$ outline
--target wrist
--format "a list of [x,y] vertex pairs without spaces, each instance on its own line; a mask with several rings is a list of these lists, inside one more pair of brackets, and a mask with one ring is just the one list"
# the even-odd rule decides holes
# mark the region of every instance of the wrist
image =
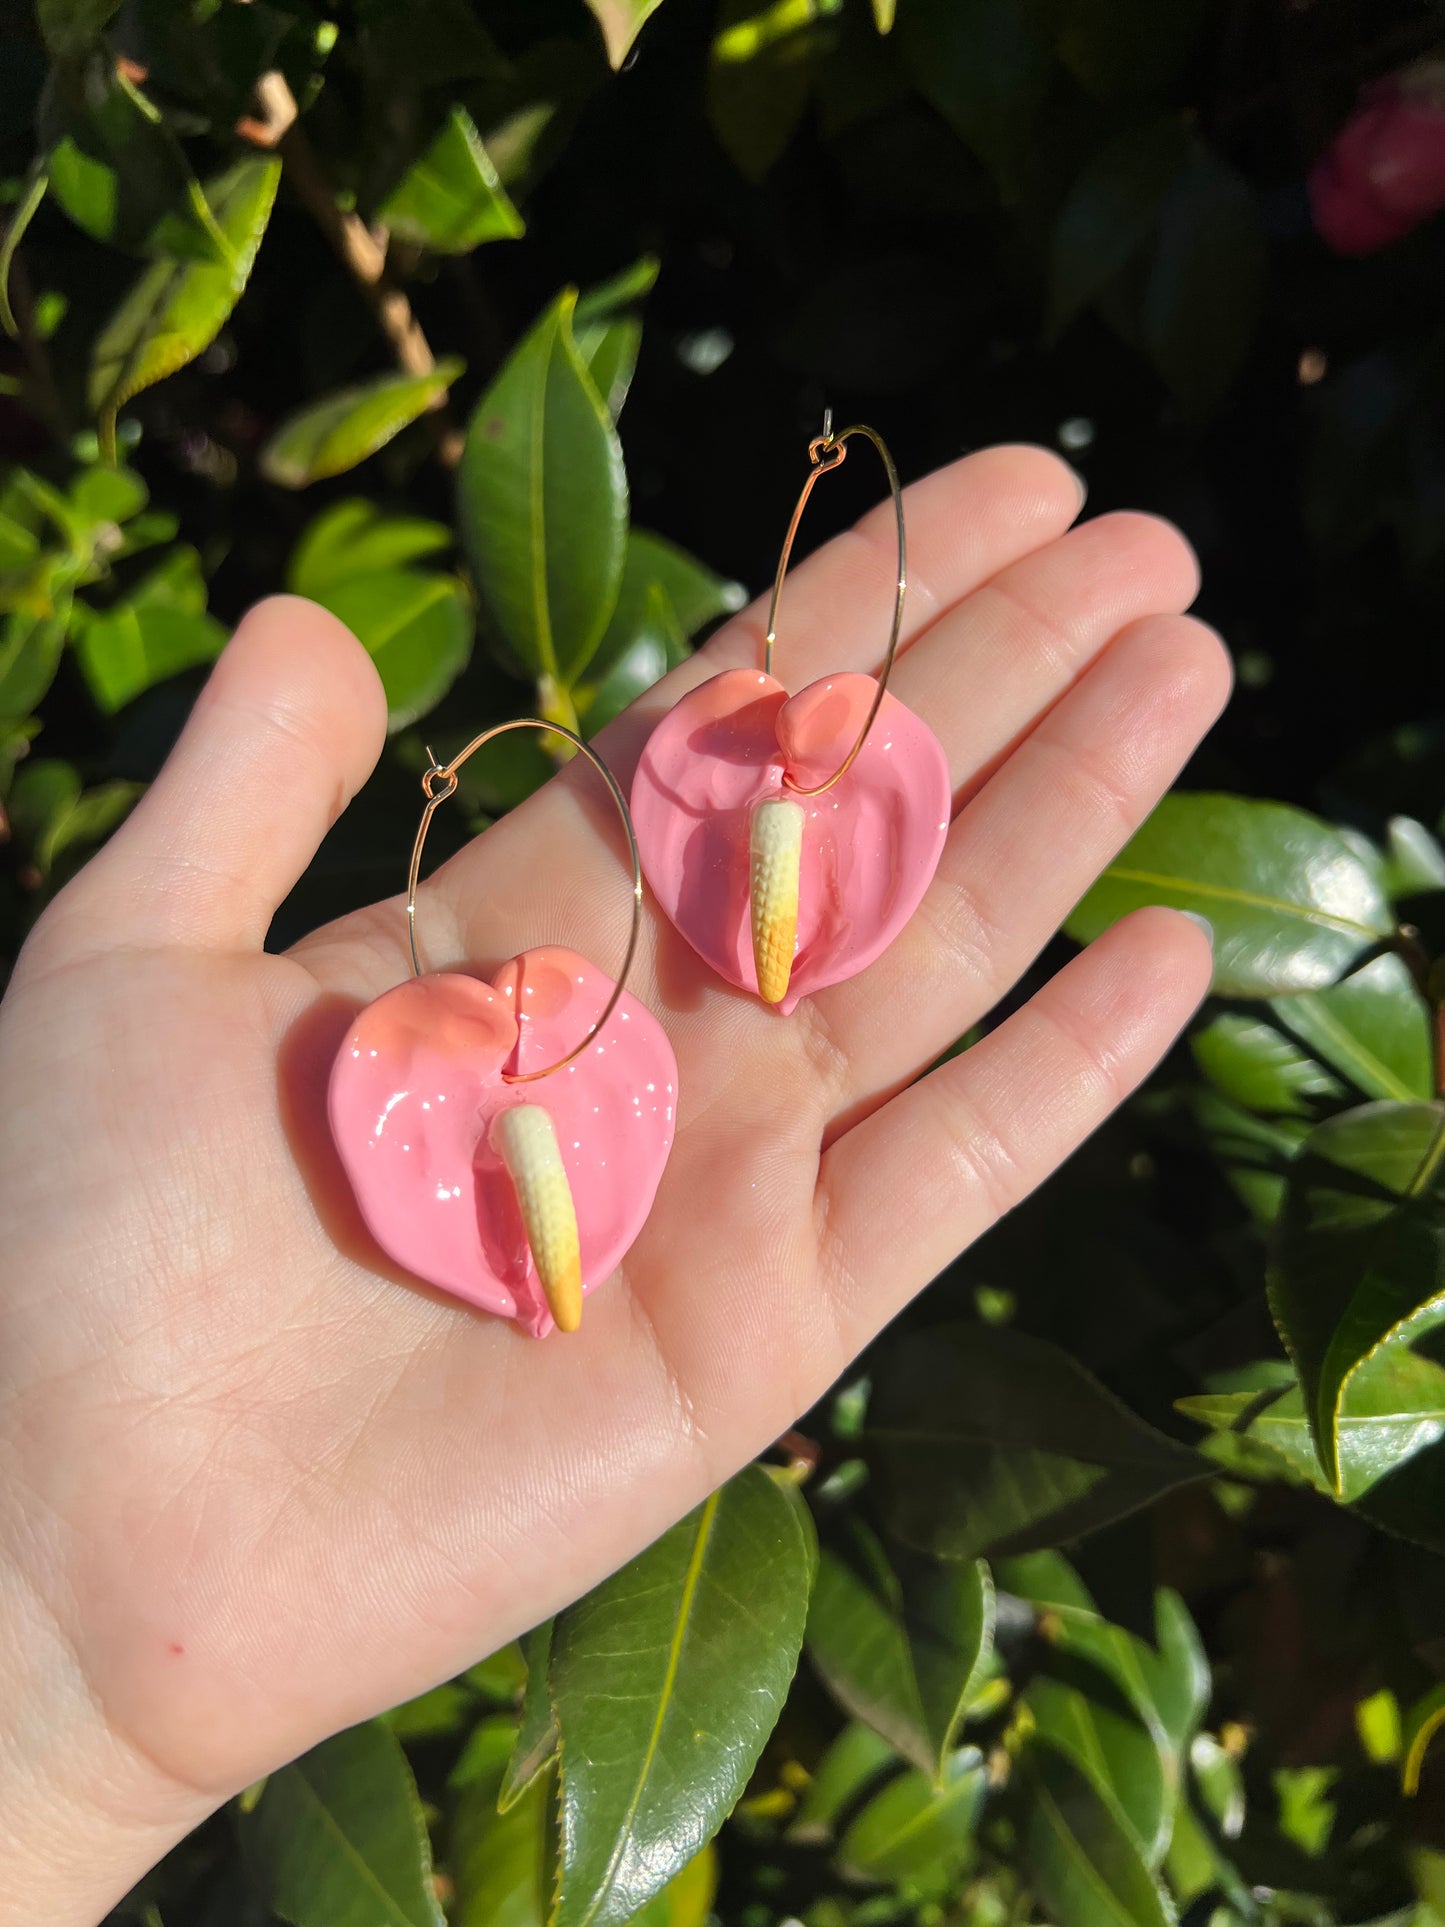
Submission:
[[180,1784],[112,1729],[60,1624],[15,1563],[0,1569],[0,1891],[0,1927],[93,1927],[166,1853],[220,1804],[216,1797]]

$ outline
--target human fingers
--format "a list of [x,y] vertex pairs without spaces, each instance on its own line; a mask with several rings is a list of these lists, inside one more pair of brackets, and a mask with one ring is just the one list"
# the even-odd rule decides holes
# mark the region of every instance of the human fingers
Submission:
[[940,867],[918,912],[893,945],[868,971],[814,999],[815,1011],[840,1070],[834,1128],[875,1106],[992,1008],[1028,966],[1105,865],[1156,805],[1226,702],[1232,680],[1228,656],[1214,631],[1187,616],[1157,616],[1133,624],[1121,634],[964,808],[950,829]]
[[1159,1062],[1207,990],[1212,963],[1208,941],[1191,919],[1166,909],[1144,909],[1122,920],[1070,963],[1022,1008],[976,1045],[917,1082],[837,1140],[824,1155],[819,1172],[818,1215],[824,1234],[822,1261],[842,1347],[851,1356],[962,1249],[1019,1202],[1084,1141]]

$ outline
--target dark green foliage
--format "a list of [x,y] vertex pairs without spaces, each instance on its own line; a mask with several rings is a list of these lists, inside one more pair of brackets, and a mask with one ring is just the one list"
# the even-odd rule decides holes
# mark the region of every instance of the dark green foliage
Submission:
[[[1199,911],[1216,930],[1216,996],[1156,1082],[1041,1193],[949,1271],[800,1430],[818,1449],[808,1478],[751,1468],[622,1572],[526,1641],[275,1774],[168,1860],[121,1914],[146,1926],[645,1923],[645,1927],[1148,1927],[1445,1922],[1445,1778],[1430,1745],[1445,1712],[1445,1378],[1439,1002],[1445,987],[1445,746],[1438,639],[1445,606],[1439,224],[1364,262],[1335,261],[1308,229],[1303,176],[1366,82],[1439,46],[1440,9],[1387,0],[475,0],[42,0],[0,34],[0,955],[132,805],[241,610],[281,586],[320,600],[356,630],[387,685],[393,732],[374,791],[339,824],[273,932],[278,943],[400,884],[424,755],[533,708],[591,734],[769,578],[803,443],[827,403],[882,427],[910,477],[994,438],[1051,441],[1088,472],[1093,509],[1137,505],[1177,516],[1202,553],[1206,613],[1235,650],[1240,694],[1198,764],[1076,908],[1067,931],[1083,941],[1141,902]],[[554,767],[537,738],[512,735],[463,776],[454,835],[524,798]],[[808,540],[843,525],[869,498],[841,482]]]

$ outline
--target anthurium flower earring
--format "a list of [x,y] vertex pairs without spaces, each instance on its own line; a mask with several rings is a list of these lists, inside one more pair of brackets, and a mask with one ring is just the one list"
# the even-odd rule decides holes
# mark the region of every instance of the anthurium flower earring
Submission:
[[[585,1295],[614,1271],[647,1219],[673,1140],[677,1090],[676,1060],[660,1024],[624,987],[641,929],[642,874],[627,802],[604,760],[570,731],[533,719],[520,719],[485,730],[446,764],[433,763],[421,780],[426,801],[410,861],[407,910],[413,976],[361,1010],[335,1058],[328,1092],[332,1135],[366,1224],[383,1251],[414,1275],[499,1316],[514,1319],[532,1336],[579,1329]],[[615,983],[576,952],[555,946],[527,950],[504,964],[490,983],[456,972],[423,973],[416,943],[416,905],[423,846],[435,810],[456,791],[460,766],[494,737],[523,727],[566,737],[600,772],[621,815],[633,864],[632,929],[621,973]]]
[[[803,996],[855,975],[878,957],[912,916],[937,868],[950,820],[950,786],[945,752],[930,728],[886,690],[901,631],[907,583],[903,496],[894,463],[880,435],[860,423],[833,434],[830,417],[809,446],[810,468],[787,532],[773,587],[763,670],[727,670],[686,695],[659,723],[643,751],[630,798],[644,868],[655,897],[687,941],[720,976],[788,1014]],[[895,509],[899,566],[891,632],[880,675],[838,672],[791,695],[771,674],[782,589],[802,512],[819,478],[842,463],[855,436],[872,442],[884,463]]]

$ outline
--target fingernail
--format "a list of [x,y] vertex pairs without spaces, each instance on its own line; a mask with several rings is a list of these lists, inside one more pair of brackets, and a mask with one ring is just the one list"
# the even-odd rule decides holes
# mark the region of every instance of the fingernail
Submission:
[[1075,483],[1079,498],[1079,511],[1085,506],[1088,498],[1088,483],[1084,476],[1071,464],[1065,463]]
[[1201,914],[1187,910],[1182,910],[1178,913],[1185,916],[1201,930],[1209,941],[1212,949],[1215,942],[1215,935],[1214,928],[1211,922]]

